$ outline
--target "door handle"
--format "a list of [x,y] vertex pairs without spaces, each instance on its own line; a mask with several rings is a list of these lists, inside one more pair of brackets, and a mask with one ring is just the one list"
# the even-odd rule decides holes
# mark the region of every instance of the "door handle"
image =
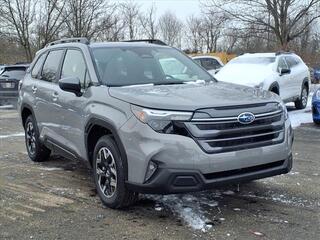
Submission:
[[34,95],[37,91],[37,88],[34,84],[34,86],[32,86],[32,91]]
[[53,101],[57,101],[59,96],[57,92],[53,92],[52,95],[52,97]]

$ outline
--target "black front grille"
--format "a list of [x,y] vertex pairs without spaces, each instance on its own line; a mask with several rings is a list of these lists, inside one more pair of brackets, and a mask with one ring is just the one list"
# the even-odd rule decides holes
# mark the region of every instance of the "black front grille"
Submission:
[[[271,145],[278,144],[284,141],[285,134],[284,133],[284,119],[283,112],[278,109],[271,112],[257,114],[255,120],[250,124],[241,124],[236,117],[218,118],[205,119],[203,120],[199,119],[189,122],[185,122],[185,126],[191,136],[200,146],[206,153],[219,153],[240,150],[266,146]],[[250,109],[243,109],[243,112],[250,112]]]
[[226,171],[204,174],[204,177],[209,180],[217,179],[222,178],[238,175],[261,171],[270,169],[282,166],[283,165],[285,161],[283,159],[282,161],[278,161],[270,163],[254,166],[245,168],[237,169]]

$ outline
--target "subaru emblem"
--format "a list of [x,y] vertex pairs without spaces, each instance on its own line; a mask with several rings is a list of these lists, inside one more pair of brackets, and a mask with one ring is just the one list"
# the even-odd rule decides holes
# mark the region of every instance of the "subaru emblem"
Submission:
[[242,124],[248,124],[252,123],[255,119],[255,115],[249,112],[243,112],[245,113],[241,113],[238,117],[238,122]]

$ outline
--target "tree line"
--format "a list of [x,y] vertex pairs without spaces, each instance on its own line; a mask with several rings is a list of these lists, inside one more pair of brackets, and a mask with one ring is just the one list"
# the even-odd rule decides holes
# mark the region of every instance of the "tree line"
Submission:
[[[196,13],[184,19],[178,17],[172,10],[159,14],[155,3],[146,9],[139,2],[132,0],[119,1],[101,0],[0,0],[0,61],[10,61],[8,49],[19,56],[27,61],[31,61],[36,51],[42,48],[52,41],[67,37],[84,37],[94,41],[116,41],[147,38],[161,40],[172,46],[178,47],[190,53],[225,51],[229,53],[259,52],[285,50],[292,50],[307,58],[309,62],[314,63],[318,61],[320,37],[318,28],[320,15],[320,0],[199,0],[201,13]],[[7,51],[7,55],[3,52]]]

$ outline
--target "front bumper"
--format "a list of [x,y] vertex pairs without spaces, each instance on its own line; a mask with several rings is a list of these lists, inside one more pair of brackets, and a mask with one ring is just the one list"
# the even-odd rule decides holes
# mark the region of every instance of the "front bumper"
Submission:
[[[289,119],[285,123],[284,129],[285,135],[284,140],[282,143],[254,148],[213,154],[204,152],[201,148],[192,138],[184,136],[171,134],[161,134],[154,131],[147,125],[142,123],[133,116],[118,130],[119,136],[126,152],[128,165],[128,175],[127,180],[128,186],[143,188],[150,192],[174,192],[169,179],[181,172],[184,174],[191,173],[197,181],[198,186],[187,187],[186,191],[195,191],[199,189],[204,189],[213,184],[215,186],[218,182],[227,183],[227,179],[232,179],[236,182],[251,176],[254,179],[280,174],[290,170],[291,164],[285,162],[291,157],[293,138],[293,132]],[[149,181],[145,182],[148,166],[151,160],[158,165],[158,169]],[[283,161],[276,169],[260,169],[256,175],[252,169],[258,166],[272,166],[268,164]],[[229,176],[225,179],[225,173],[234,173],[234,176]],[[242,169],[251,169],[250,172],[238,172]],[[224,176],[221,180],[215,178],[215,175]],[[168,185],[169,190],[164,189],[163,185]],[[191,178],[185,181],[193,181]],[[167,180],[165,184],[161,181]],[[158,186],[160,190],[157,190]]]
[[127,182],[127,186],[130,190],[141,193],[158,194],[166,194],[190,192],[200,191],[210,189],[222,185],[240,183],[287,173],[292,169],[292,154],[287,159],[278,161],[272,163],[259,165],[251,167],[209,174],[202,174],[200,171],[194,170],[172,169],[160,168],[150,182],[144,184],[140,184]]

